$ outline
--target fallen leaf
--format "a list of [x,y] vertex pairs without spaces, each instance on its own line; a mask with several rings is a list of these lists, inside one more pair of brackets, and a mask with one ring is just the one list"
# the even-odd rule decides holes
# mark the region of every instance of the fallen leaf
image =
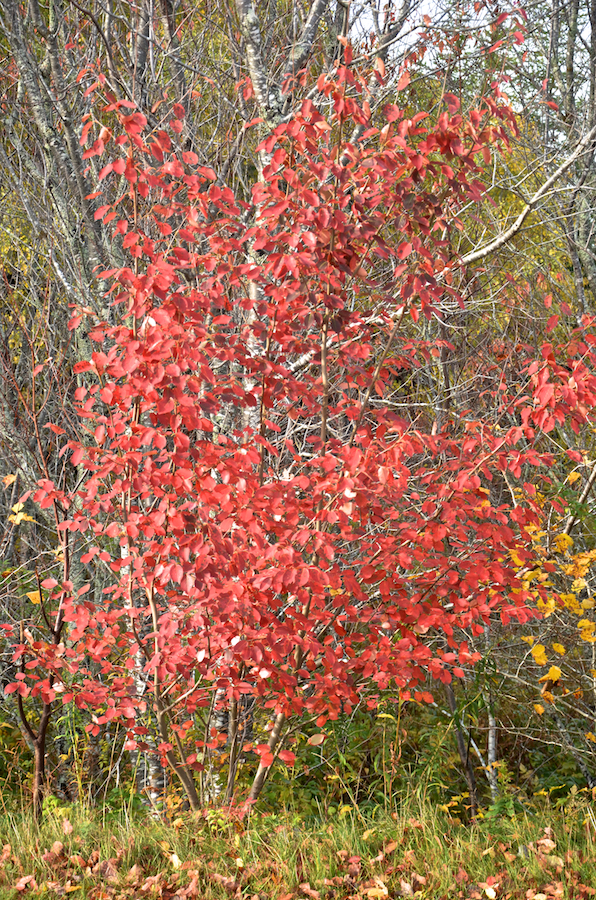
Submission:
[[129,870],[127,874],[127,880],[132,882],[140,880],[144,875],[142,867],[135,863]]
[[103,878],[109,880],[118,877],[117,862],[118,862],[116,858],[109,858],[97,863],[93,868],[93,874],[98,874]]
[[21,877],[14,886],[14,889],[20,892],[25,891],[29,887],[34,891],[38,891],[38,887],[34,877],[35,876],[29,875]]
[[234,892],[239,887],[238,883],[235,878],[230,877],[222,875],[218,873],[210,873],[210,878],[215,881],[221,884],[225,888],[230,891]]
[[309,897],[313,900],[319,900],[320,896],[320,892],[315,890],[311,888],[309,883],[300,884],[300,890]]
[[65,817],[62,821],[62,827],[64,835],[70,835],[73,831],[73,827],[69,819]]
[[537,848],[541,853],[547,854],[554,850],[556,846],[555,842],[549,838],[540,838],[536,843]]
[[361,857],[357,856],[353,856],[347,861],[349,862],[348,871],[348,875],[352,878],[357,878],[360,873],[361,865]]
[[460,866],[460,867],[456,876],[456,880],[458,884],[465,883],[469,881],[469,877],[466,871]]
[[380,878],[374,877],[374,886],[373,886],[365,890],[365,894],[372,900],[381,900],[381,898],[387,897],[389,893],[388,888]]

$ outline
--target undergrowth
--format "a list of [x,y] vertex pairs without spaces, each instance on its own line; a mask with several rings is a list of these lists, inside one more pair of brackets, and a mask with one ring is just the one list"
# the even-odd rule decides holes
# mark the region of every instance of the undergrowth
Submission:
[[71,894],[96,900],[121,900],[145,897],[160,900],[244,898],[251,900],[379,900],[392,897],[457,898],[464,900],[586,898],[596,894],[596,818],[592,793],[578,791],[556,806],[547,801],[532,810],[520,810],[497,804],[472,823],[463,822],[454,806],[442,808],[413,796],[392,813],[381,810],[364,815],[356,808],[341,816],[301,818],[291,811],[239,818],[211,808],[199,814],[182,814],[166,824],[127,806],[117,810],[48,804],[39,824],[25,813],[5,811],[0,820],[0,900],[22,896],[49,898]]

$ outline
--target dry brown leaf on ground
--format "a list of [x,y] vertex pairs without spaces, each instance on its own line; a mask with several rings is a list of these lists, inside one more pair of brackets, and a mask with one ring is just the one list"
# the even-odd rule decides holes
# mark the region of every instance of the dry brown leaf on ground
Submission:
[[27,875],[20,878],[13,886],[16,891],[22,892],[29,888],[33,891],[37,891],[38,887],[33,875]]
[[305,895],[309,897],[313,900],[320,900],[320,892],[312,888],[309,883],[300,883],[300,889]]
[[220,884],[227,890],[231,892],[235,892],[240,886],[239,882],[234,877],[222,875],[218,873],[210,873],[209,877],[214,881]]

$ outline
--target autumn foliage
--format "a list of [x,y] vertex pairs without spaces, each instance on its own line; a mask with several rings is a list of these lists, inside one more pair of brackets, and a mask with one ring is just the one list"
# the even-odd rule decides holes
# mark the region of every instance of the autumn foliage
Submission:
[[[96,215],[112,224],[123,265],[97,275],[110,285],[111,321],[97,321],[87,309],[75,309],[70,328],[87,333],[94,352],[77,364],[76,408],[86,437],[61,449],[78,478],[70,491],[42,479],[32,499],[43,507],[54,507],[66,550],[82,546],[88,581],[76,591],[71,580],[45,579],[45,609],[67,625],[61,642],[16,642],[15,657],[29,662],[10,689],[51,702],[58,696],[92,713],[92,730],[117,718],[142,747],[148,709],[158,717],[161,751],[184,779],[218,735],[189,738],[195,713],[218,703],[240,711],[243,697],[256,697],[276,724],[267,743],[255,745],[265,770],[277,756],[292,763],[287,721],[307,715],[321,728],[366,697],[371,708],[388,687],[403,699],[430,700],[428,676],[447,683],[475,659],[463,633],[480,634],[491,616],[526,621],[546,599],[547,587],[523,579],[535,556],[531,535],[541,521],[534,480],[553,460],[541,447],[540,434],[564,419],[579,428],[594,406],[593,345],[585,335],[561,358],[550,344],[536,360],[525,347],[525,389],[501,382],[490,403],[471,401],[465,416],[437,418],[408,408],[404,382],[449,344],[412,330],[419,317],[436,322],[448,304],[460,305],[460,264],[451,244],[464,206],[483,204],[481,162],[506,149],[513,116],[497,90],[464,115],[455,96],[445,94],[439,113],[407,115],[397,100],[373,118],[367,103],[367,84],[347,66],[317,85],[324,100],[318,110],[311,101],[261,142],[262,176],[248,196],[237,196],[180,143],[184,108],[176,104],[161,129],[151,129],[132,103],[101,93],[83,131],[87,159],[101,157],[102,204]],[[493,487],[509,477],[519,487],[515,502],[493,501]],[[109,570],[109,586],[98,592],[93,572]],[[151,690],[138,692],[139,665]]]

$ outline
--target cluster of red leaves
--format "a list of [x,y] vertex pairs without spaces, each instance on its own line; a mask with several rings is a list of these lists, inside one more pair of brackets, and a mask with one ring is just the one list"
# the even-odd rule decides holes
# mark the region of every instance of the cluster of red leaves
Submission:
[[[190,153],[177,151],[179,108],[171,128],[149,133],[145,117],[112,100],[102,115],[114,114],[116,139],[105,125],[85,155],[114,154],[101,171],[116,198],[97,209],[97,217],[115,221],[114,237],[131,263],[100,274],[111,281],[116,321],[88,324],[94,353],[75,367],[82,379],[75,400],[86,438],[63,449],[84,476],[71,493],[42,480],[33,500],[58,509],[59,528],[86,543],[82,563],[108,567],[114,580],[100,596],[88,585],[75,595],[71,583],[43,582],[70,629],[65,643],[17,645],[15,658],[28,653],[28,667],[11,689],[74,702],[97,711],[95,727],[119,716],[134,735],[137,713],[145,707],[132,675],[140,649],[153,684],[193,714],[220,688],[229,696],[260,695],[267,707],[291,714],[315,714],[319,724],[351,710],[366,686],[373,706],[376,693],[392,685],[419,700],[431,696],[415,688],[428,674],[447,682],[473,660],[461,632],[479,633],[493,611],[522,620],[534,614],[535,602],[511,561],[533,558],[526,527],[539,522],[528,472],[552,463],[536,441],[537,430],[565,418],[579,428],[596,399],[590,346],[584,342],[558,362],[551,347],[528,370],[528,392],[501,401],[518,423],[512,428],[470,417],[437,431],[429,417],[413,421],[394,410],[402,375],[415,373],[418,358],[435,349],[412,337],[410,319],[434,315],[445,297],[457,298],[449,236],[463,204],[483,198],[476,159],[505,145],[510,112],[491,97],[464,117],[449,94],[437,121],[388,105],[380,128],[373,124],[362,85],[348,69],[319,84],[331,110],[327,118],[308,100],[294,119],[278,128],[260,147],[267,164],[248,201],[239,199]],[[525,482],[526,502],[494,506],[489,487],[504,472]],[[364,139],[355,145],[345,138],[355,126],[364,127]],[[72,318],[73,330],[91,321],[83,309]]]

